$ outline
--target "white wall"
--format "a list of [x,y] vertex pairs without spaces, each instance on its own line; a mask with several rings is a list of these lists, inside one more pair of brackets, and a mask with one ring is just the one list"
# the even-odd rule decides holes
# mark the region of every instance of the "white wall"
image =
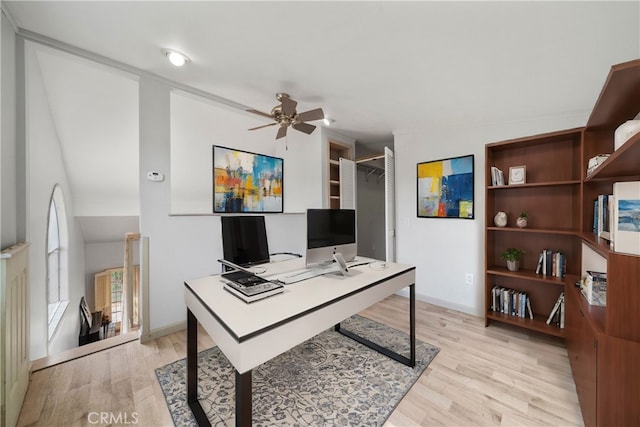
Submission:
[[[479,316],[484,316],[483,288],[484,284],[484,149],[485,144],[502,140],[583,126],[590,110],[563,117],[546,117],[528,121],[505,123],[462,125],[456,124],[395,133],[397,232],[397,261],[416,265],[416,298]],[[474,220],[461,219],[417,218],[416,164],[421,162],[465,155],[474,154]],[[465,273],[473,273],[474,285],[465,284]]]
[[[319,153],[311,157],[318,159],[321,151],[319,136],[308,136],[293,130],[286,141],[274,141],[275,132],[269,130],[249,132],[246,128],[257,125],[242,114],[191,96],[171,91],[167,85],[143,78],[140,83],[140,149],[141,235],[149,238],[149,311],[151,332],[175,327],[185,321],[184,292],[183,281],[220,271],[220,267],[216,260],[222,257],[222,249],[219,216],[212,215],[211,188],[212,145],[216,144],[280,157],[284,158],[285,181],[284,192],[285,214],[265,214],[270,251],[304,253],[305,241],[305,217],[302,212],[308,207],[320,205],[320,162],[309,162],[309,152]],[[149,169],[165,173],[165,182],[150,182],[144,177]]]
[[[73,197],[68,180],[55,127],[48,104],[42,77],[32,45],[26,43],[26,56],[27,84],[26,115],[27,124],[26,135],[28,183],[27,194],[27,206],[28,216],[27,239],[30,243],[30,300],[31,322],[30,335],[31,348],[30,358],[35,359],[59,352],[76,346],[79,332],[78,307],[80,299],[84,294],[84,239],[74,216]],[[55,184],[60,186],[64,197],[66,214],[67,246],[62,248],[68,260],[68,267],[66,271],[61,271],[61,280],[67,280],[69,290],[68,295],[70,303],[52,340],[48,343],[46,275],[46,234],[49,205]]]
[[321,132],[317,130],[310,136],[289,128],[287,137],[275,141],[277,126],[248,132],[249,128],[270,123],[268,119],[246,113],[179,91],[172,91],[170,97],[170,120],[171,214],[212,214],[212,146],[217,145],[277,157],[284,158],[284,211],[288,213],[301,213],[309,206],[320,202],[321,184],[319,178],[321,162],[309,162],[310,158],[316,159],[320,157],[322,147]]
[[[124,267],[124,252],[125,240],[118,242],[101,242],[87,243],[84,245],[85,259],[85,292],[84,294],[91,309],[94,309],[93,303],[95,297],[94,274],[110,268]],[[139,264],[139,258],[134,258],[134,264]]]

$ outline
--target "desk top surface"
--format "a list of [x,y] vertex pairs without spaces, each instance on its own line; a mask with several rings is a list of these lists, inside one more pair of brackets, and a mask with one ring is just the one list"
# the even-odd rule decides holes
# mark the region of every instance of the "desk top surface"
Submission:
[[[193,295],[217,321],[224,325],[236,340],[242,341],[264,330],[286,322],[327,305],[398,276],[409,275],[407,286],[415,281],[415,266],[395,263],[386,263],[385,269],[373,269],[370,264],[350,267],[348,277],[333,273],[304,280],[293,284],[285,285],[284,292],[270,297],[247,304],[224,289],[218,274],[185,281],[185,293]],[[266,268],[266,272],[259,275],[266,278],[286,272],[304,269],[304,258],[297,258],[289,260],[269,263],[259,266]],[[375,261],[359,256],[355,261]]]

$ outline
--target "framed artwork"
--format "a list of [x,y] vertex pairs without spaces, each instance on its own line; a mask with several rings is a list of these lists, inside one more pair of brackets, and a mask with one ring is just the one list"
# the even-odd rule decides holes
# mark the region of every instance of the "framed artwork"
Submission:
[[213,213],[283,213],[283,159],[275,157],[214,145],[213,150]]
[[508,184],[513,185],[526,184],[526,166],[524,165],[522,166],[513,166],[509,168],[509,180]]
[[429,218],[455,218],[474,219],[474,155],[457,157],[420,163],[417,164],[417,216]]

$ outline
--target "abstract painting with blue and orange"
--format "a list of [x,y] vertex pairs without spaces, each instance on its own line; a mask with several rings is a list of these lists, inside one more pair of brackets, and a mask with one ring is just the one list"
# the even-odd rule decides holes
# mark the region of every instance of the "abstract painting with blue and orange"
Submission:
[[229,213],[258,212],[268,213],[283,212],[283,159],[219,146],[213,146],[213,173],[214,213]]
[[474,155],[421,163],[417,164],[417,213],[418,217],[453,218],[473,219],[474,189],[473,177]]

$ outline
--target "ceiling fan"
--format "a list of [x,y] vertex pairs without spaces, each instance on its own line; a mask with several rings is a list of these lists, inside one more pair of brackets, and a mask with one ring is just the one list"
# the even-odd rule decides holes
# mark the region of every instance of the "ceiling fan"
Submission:
[[319,120],[324,118],[324,114],[321,108],[318,108],[300,113],[296,112],[297,101],[290,98],[288,94],[284,93],[276,93],[276,99],[282,103],[274,107],[269,114],[253,109],[246,110],[249,112],[272,119],[276,122],[248,129],[255,130],[276,125],[280,125],[275,139],[279,139],[286,136],[288,127],[290,126],[299,131],[310,134],[315,130],[316,126],[306,123],[309,121]]

